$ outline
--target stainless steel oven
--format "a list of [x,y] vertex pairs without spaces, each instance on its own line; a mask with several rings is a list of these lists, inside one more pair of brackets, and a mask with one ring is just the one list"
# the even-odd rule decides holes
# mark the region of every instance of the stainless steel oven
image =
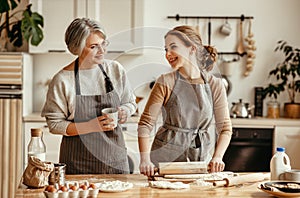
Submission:
[[225,154],[223,159],[225,163],[225,171],[242,172],[270,172],[270,162],[272,155],[272,149],[274,128],[253,128],[233,127],[233,133],[232,138],[229,146]]

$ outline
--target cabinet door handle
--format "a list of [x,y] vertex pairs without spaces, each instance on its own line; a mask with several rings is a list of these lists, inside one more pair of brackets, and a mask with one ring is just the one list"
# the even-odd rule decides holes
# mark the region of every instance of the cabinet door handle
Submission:
[[66,52],[66,50],[56,49],[49,49],[48,52],[51,53],[62,53]]
[[287,138],[292,139],[299,139],[300,137],[299,133],[298,135],[286,135]]

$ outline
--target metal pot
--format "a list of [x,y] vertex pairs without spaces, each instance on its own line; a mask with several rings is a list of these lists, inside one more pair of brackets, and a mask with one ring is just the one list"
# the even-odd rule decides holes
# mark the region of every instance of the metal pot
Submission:
[[250,118],[251,116],[251,109],[255,108],[253,107],[255,106],[249,107],[249,103],[243,103],[241,98],[240,100],[239,98],[239,102],[233,102],[232,105],[230,112],[230,116],[234,118]]

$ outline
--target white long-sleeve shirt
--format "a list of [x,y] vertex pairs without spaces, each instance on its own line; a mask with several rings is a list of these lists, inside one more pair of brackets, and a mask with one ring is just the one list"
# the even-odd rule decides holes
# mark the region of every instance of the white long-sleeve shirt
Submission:
[[[74,71],[62,70],[55,74],[49,86],[46,100],[41,115],[46,118],[50,133],[66,135],[66,130],[68,126],[74,118],[76,101],[75,80]],[[126,111],[128,116],[131,116],[136,110],[137,106],[135,102],[135,96],[132,91],[124,69],[122,65],[116,61],[104,59],[103,66],[104,70],[110,78],[121,102],[121,107]],[[106,94],[104,75],[98,66],[94,68],[78,71],[80,76],[79,78],[81,95],[101,95]]]

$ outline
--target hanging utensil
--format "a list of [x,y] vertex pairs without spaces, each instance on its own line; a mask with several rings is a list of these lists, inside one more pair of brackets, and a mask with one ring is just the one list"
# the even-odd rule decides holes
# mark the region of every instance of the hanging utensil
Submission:
[[229,36],[231,32],[232,29],[230,23],[228,22],[228,18],[226,18],[225,23],[221,26],[219,32],[220,30],[220,33],[226,36]]
[[209,17],[208,28],[208,45],[212,44],[211,43],[211,22]]
[[226,75],[222,75],[222,81],[225,87],[227,96],[229,95],[232,89],[232,84],[230,80],[228,79]]
[[239,32],[239,41],[237,49],[237,51],[240,55],[244,55],[245,51],[244,45],[243,30],[243,25],[244,17],[242,14],[240,23],[239,27],[240,25]]

